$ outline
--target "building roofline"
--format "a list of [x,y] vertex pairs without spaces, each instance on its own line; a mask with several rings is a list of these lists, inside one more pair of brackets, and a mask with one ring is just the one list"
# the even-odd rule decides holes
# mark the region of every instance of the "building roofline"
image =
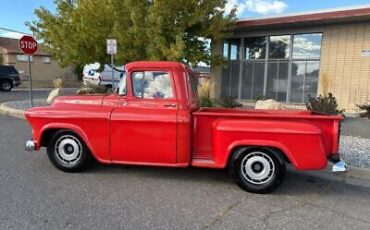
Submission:
[[350,18],[362,17],[366,16],[370,16],[370,4],[366,5],[357,6],[349,7],[345,7],[319,10],[302,12],[298,13],[281,15],[264,17],[252,18],[241,19],[236,22],[237,27],[252,27],[265,26],[277,24],[303,23],[305,22],[324,21],[336,20]]

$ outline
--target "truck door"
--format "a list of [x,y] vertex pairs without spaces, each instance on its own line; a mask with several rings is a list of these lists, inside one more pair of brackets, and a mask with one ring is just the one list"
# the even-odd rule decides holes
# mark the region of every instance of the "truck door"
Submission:
[[118,107],[113,110],[111,117],[111,154],[112,162],[120,163],[147,164],[176,164],[176,146],[177,124],[178,102],[177,102],[173,76],[171,69],[163,69],[159,70],[151,70],[129,72],[127,82],[131,87],[127,91],[127,96],[120,96]]

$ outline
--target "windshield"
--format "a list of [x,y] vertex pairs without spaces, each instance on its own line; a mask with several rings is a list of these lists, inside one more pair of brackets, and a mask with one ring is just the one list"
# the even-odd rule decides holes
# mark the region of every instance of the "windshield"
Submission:
[[118,90],[118,94],[121,95],[126,95],[127,91],[126,82],[126,72],[123,72],[121,75],[119,84],[118,85],[115,91],[116,93]]

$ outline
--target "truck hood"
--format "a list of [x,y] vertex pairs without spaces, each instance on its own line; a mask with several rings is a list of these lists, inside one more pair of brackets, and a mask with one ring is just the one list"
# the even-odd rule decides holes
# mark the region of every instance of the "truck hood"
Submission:
[[98,106],[102,105],[102,102],[105,95],[79,95],[77,96],[60,96],[55,98],[53,104],[52,102],[52,106],[69,105],[74,105],[78,106],[85,105],[93,105]]

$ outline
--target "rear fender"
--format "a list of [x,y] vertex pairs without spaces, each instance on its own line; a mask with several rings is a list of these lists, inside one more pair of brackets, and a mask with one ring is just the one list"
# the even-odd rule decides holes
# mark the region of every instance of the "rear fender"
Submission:
[[249,120],[227,119],[220,119],[213,124],[213,140],[214,162],[219,167],[226,167],[229,157],[233,152],[237,148],[249,146],[273,148],[277,149],[282,152],[296,169],[321,169],[327,166],[327,158],[322,139],[321,130],[317,127],[308,123],[290,121],[272,120]]

